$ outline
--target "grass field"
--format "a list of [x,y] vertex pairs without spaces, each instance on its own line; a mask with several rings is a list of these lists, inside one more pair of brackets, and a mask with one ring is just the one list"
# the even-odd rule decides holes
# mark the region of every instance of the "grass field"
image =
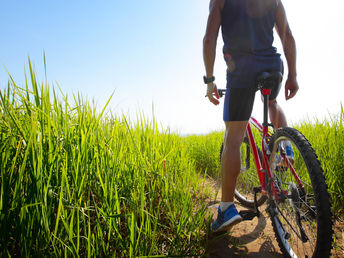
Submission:
[[[210,190],[203,183],[202,177],[217,176],[219,167],[219,152],[224,132],[216,132],[208,135],[183,137],[167,130],[158,129],[157,122],[139,114],[136,121],[129,121],[125,116],[117,117],[106,111],[106,104],[100,113],[86,100],[77,95],[58,99],[55,90],[36,81],[35,74],[30,64],[29,69],[30,75],[22,89],[11,79],[6,90],[1,91],[0,110],[0,148],[1,152],[0,183],[0,256],[107,256],[124,257],[147,256],[198,256],[207,252],[207,240],[209,225],[206,200]],[[335,211],[344,207],[344,168],[343,161],[344,149],[343,106],[340,114],[326,122],[302,123],[297,126],[308,138],[317,152],[325,170]]]

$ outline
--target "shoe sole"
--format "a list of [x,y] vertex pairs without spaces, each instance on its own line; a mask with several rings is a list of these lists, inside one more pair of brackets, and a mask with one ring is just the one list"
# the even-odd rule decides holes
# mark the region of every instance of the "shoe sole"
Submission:
[[230,229],[235,225],[239,223],[243,220],[241,216],[239,215],[234,216],[232,219],[231,219],[224,223],[216,230],[211,230],[214,232],[225,231]]

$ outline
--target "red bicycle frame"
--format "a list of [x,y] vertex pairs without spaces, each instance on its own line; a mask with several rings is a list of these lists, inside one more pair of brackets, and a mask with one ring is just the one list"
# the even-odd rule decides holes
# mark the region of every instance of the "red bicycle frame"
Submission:
[[[271,193],[273,199],[278,200],[280,195],[280,190],[276,188],[273,179],[272,181],[273,176],[269,164],[270,151],[266,148],[269,144],[271,136],[269,132],[269,125],[267,121],[267,108],[270,91],[269,89],[261,89],[264,99],[264,122],[262,126],[255,118],[251,117],[247,126],[247,131],[246,131],[249,141],[260,183],[260,193],[265,194]],[[251,126],[251,124],[257,128],[262,135],[261,150],[262,148],[262,163],[261,161],[258,152],[257,146],[255,142]],[[304,187],[302,183],[293,166],[285,154],[281,154],[283,160],[285,160],[287,165],[291,171],[300,188],[304,191]],[[270,192],[267,187],[270,182]],[[284,194],[284,195],[288,195],[287,190]]]
[[[266,178],[272,178],[272,176],[268,162],[268,157],[266,153],[267,139],[269,139],[271,136],[268,131],[268,128],[263,127],[255,118],[251,117],[249,122],[247,126],[247,134],[252,152],[255,165],[258,175],[261,187],[261,192],[265,194],[267,193],[267,182]],[[255,142],[251,126],[252,123],[259,131],[262,135],[262,163],[261,161],[258,152],[257,146]],[[277,192],[273,184],[271,184],[273,192],[273,193]]]

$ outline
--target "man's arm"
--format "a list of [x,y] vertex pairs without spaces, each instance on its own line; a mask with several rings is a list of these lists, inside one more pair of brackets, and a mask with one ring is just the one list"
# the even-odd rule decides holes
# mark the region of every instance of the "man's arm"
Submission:
[[[224,0],[211,0],[209,10],[210,8],[208,19],[206,31],[203,41],[203,56],[206,73],[206,77],[210,78],[213,74],[216,52],[216,48],[219,29],[221,25],[221,19],[222,11],[224,4]],[[208,96],[210,101],[215,105],[219,104],[219,101],[212,97],[211,93],[208,92]],[[212,92],[216,86],[211,82],[208,86],[208,90],[211,89]]]
[[288,76],[285,87],[285,96],[287,100],[295,96],[299,88],[296,77],[297,77],[296,66],[296,44],[288,23],[285,10],[281,0],[277,0],[278,5],[277,9],[276,18],[276,29],[278,33],[282,43],[285,56],[287,61],[288,67],[288,72],[289,70]]

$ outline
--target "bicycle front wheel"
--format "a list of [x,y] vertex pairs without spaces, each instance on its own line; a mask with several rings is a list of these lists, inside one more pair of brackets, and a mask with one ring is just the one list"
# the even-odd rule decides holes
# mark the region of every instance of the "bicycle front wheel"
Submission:
[[[292,128],[281,128],[276,131],[271,140],[269,147],[272,153],[269,160],[271,170],[273,174],[273,183],[279,193],[278,198],[270,199],[268,208],[276,237],[282,252],[288,257],[329,257],[332,243],[332,219],[331,206],[324,175],[321,166],[313,149],[307,139],[299,132]],[[289,153],[289,162],[286,160]]]

